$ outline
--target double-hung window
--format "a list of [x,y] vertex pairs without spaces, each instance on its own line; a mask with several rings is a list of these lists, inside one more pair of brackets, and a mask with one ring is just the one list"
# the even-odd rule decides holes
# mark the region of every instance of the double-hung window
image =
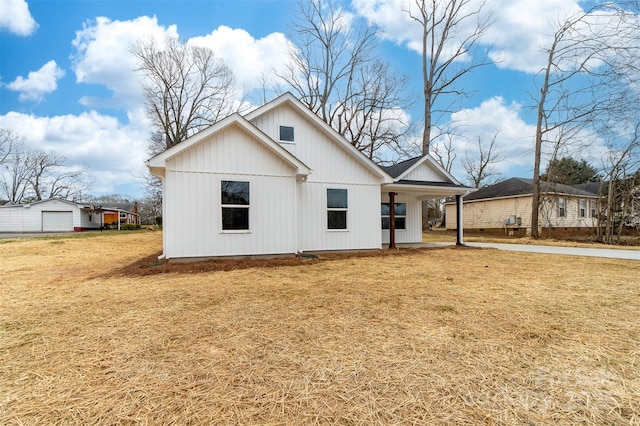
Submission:
[[239,181],[230,181],[222,180],[221,185],[222,224],[222,231],[236,231],[249,230],[249,211],[250,203],[249,182]]
[[558,216],[561,217],[565,217],[566,215],[566,202],[565,198],[560,197],[559,199],[558,197]]
[[583,218],[586,217],[587,205],[587,200],[581,199],[579,201],[579,217]]
[[[402,230],[406,229],[406,203],[395,203],[394,206],[395,222],[394,220],[396,230]],[[382,229],[390,229],[390,203],[381,203]]]
[[589,200],[590,217],[594,218],[597,214],[596,207],[596,201],[594,200]]
[[346,189],[327,189],[327,228],[330,230],[347,230],[348,197],[348,193]]

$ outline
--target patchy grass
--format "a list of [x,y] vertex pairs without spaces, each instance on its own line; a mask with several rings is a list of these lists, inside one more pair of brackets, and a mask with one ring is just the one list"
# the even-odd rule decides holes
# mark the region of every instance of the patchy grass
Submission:
[[161,249],[160,233],[131,233],[55,240],[31,239],[0,245],[0,424],[559,424],[640,424],[640,323],[640,261],[569,257],[452,247],[435,250],[405,250],[363,255],[331,255],[308,260],[240,261],[221,268],[210,262],[167,264],[151,257]]

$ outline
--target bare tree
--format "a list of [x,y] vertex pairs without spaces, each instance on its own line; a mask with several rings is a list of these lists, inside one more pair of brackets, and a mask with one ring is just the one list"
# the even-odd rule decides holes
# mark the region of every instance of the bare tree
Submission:
[[584,144],[589,139],[598,137],[599,130],[595,122],[611,123],[600,116],[610,117],[617,111],[630,107],[629,103],[622,102],[623,94],[629,86],[620,79],[616,69],[628,65],[634,56],[637,62],[637,51],[633,51],[631,39],[637,32],[637,21],[625,23],[625,12],[612,3],[605,3],[590,10],[567,18],[559,24],[547,49],[547,63],[538,75],[539,89],[536,99],[537,116],[534,155],[531,233],[532,237],[539,237],[539,212],[541,204],[540,170],[544,146],[550,146],[551,160],[555,160],[560,150],[577,140]]
[[620,141],[624,136],[618,131],[615,135],[615,140],[611,141],[604,167],[606,178],[606,187],[601,187],[601,196],[606,195],[606,201],[600,209],[598,232],[599,240],[606,243],[613,243],[614,234],[620,236],[625,225],[640,226],[640,176],[640,121],[636,121],[635,126],[626,137],[624,146],[620,146]]
[[7,161],[8,161],[14,149],[15,149],[21,144],[19,136],[15,133],[7,129],[0,128],[0,167]]
[[490,178],[500,174],[495,168],[494,165],[504,160],[500,148],[496,145],[496,141],[499,131],[496,130],[489,144],[485,143],[479,135],[477,139],[478,157],[470,157],[468,153],[463,164],[465,170],[472,185],[477,188],[493,183],[493,181],[489,181]]
[[233,111],[236,94],[234,77],[231,70],[222,59],[216,57],[211,49],[184,44],[175,38],[167,37],[161,46],[152,39],[141,40],[133,46],[132,53],[141,61],[138,70],[145,76],[144,93],[148,111],[156,129],[162,132],[166,149],[179,143],[198,131],[210,125]]
[[68,160],[66,156],[57,153],[53,151],[46,152],[41,150],[32,150],[29,154],[32,169],[29,178],[30,191],[32,192],[32,200],[37,201],[56,197],[76,201],[81,200],[93,183],[87,174],[87,170],[85,167],[79,168],[70,168],[66,166]]
[[447,172],[451,173],[452,168],[455,160],[457,156],[453,148],[453,141],[454,133],[445,133],[443,136],[444,139],[440,143],[432,145],[432,155],[436,160]]
[[407,115],[403,112],[411,103],[411,97],[404,94],[407,78],[392,71],[388,65],[375,56],[375,30],[363,23],[354,23],[341,8],[336,7],[332,1],[312,0],[298,0],[299,9],[296,24],[292,26],[294,47],[290,53],[291,61],[286,72],[279,75],[285,86],[279,91],[290,90],[311,110],[371,159],[384,160],[385,154],[394,153],[402,155],[405,139],[413,129]]
[[4,194],[8,201],[18,204],[22,203],[25,197],[29,195],[29,181],[33,168],[32,156],[29,150],[25,149],[22,144],[14,147],[10,156],[5,160],[4,167],[4,173],[0,180],[0,188]]
[[[466,97],[468,93],[459,83],[462,78],[468,75],[476,68],[489,63],[486,55],[478,52],[479,41],[491,24],[492,19],[491,15],[481,13],[486,3],[473,0],[414,0],[415,8],[405,9],[411,18],[422,27],[422,66],[424,105],[424,126],[422,138],[422,155],[428,154],[430,145],[433,138],[432,128],[439,117],[449,112],[449,106],[439,107],[441,98],[451,95]],[[475,25],[468,25],[472,20]]]
[[15,203],[31,202],[56,197],[76,201],[82,198],[87,193],[93,182],[87,174],[85,168],[73,168],[66,165],[67,158],[53,151],[47,152],[40,150],[27,148],[16,138],[12,151],[5,161],[4,170],[0,172],[0,189],[9,200]]

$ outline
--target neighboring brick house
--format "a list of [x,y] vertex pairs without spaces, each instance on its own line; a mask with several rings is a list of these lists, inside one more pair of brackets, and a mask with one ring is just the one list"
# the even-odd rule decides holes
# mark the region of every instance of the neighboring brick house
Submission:
[[139,225],[140,223],[139,207],[137,202],[127,202],[123,203],[106,203],[101,206],[103,211],[104,220],[104,224],[110,226],[117,227],[118,225],[131,224]]
[[[531,216],[533,185],[532,179],[511,178],[496,184],[481,188],[465,197],[463,201],[464,230],[497,234],[531,235]],[[572,186],[545,182],[541,182],[541,200],[539,226],[543,235],[587,234],[595,232],[597,224],[598,202],[597,185],[580,185]],[[446,203],[446,229],[457,229],[455,203]]]

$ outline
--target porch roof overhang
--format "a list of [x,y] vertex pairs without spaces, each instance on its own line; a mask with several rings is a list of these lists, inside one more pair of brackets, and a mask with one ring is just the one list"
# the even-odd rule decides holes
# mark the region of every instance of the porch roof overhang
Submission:
[[419,199],[440,198],[461,195],[463,196],[475,191],[477,189],[447,182],[411,181],[413,180],[400,180],[393,183],[387,184],[383,184],[381,188],[383,192],[394,192],[400,194],[407,194],[418,197]]

